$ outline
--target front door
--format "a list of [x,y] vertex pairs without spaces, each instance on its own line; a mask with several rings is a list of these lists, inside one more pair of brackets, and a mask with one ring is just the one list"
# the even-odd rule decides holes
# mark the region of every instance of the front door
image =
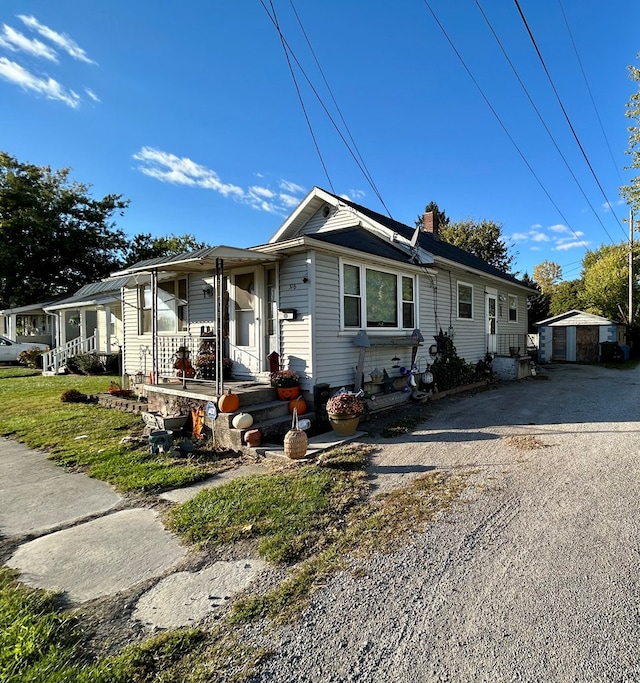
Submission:
[[256,333],[259,322],[257,307],[256,275],[255,270],[245,272],[237,272],[232,276],[231,281],[230,311],[231,315],[230,326],[230,351],[231,357],[234,362],[233,371],[234,375],[241,376],[254,375],[260,371],[259,354],[259,343],[260,335]]
[[497,293],[488,291],[486,299],[486,322],[487,352],[489,353],[497,353]]

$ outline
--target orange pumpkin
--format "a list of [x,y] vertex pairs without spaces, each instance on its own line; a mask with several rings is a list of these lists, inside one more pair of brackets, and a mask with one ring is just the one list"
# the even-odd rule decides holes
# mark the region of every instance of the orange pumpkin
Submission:
[[296,408],[298,415],[302,415],[306,413],[307,409],[307,405],[305,400],[301,397],[297,397],[289,402],[289,412],[292,413]]
[[227,393],[221,396],[218,401],[218,408],[219,412],[224,413],[232,413],[238,410],[240,404],[239,395],[233,394],[231,390],[228,390]]

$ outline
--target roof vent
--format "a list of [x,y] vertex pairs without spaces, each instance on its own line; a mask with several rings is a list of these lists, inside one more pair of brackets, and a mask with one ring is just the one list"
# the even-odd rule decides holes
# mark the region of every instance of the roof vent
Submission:
[[325,205],[322,210],[322,214],[324,218],[327,218],[329,215],[330,211],[330,207],[327,205]]

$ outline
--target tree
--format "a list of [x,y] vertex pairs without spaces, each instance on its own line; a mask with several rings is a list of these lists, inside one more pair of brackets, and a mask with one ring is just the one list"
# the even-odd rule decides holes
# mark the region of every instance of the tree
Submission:
[[[596,250],[587,252],[583,258],[582,281],[582,288],[579,296],[586,311],[604,316],[611,319],[618,319],[623,318],[626,323],[628,319],[628,246],[624,243],[617,245],[605,245]],[[638,301],[638,288],[636,283],[634,287],[634,299]]]
[[562,278],[562,269],[560,265],[551,261],[546,260],[535,266],[533,272],[533,279],[539,286],[541,291],[545,294],[550,294],[554,285]]
[[514,257],[509,254],[509,248],[502,236],[502,228],[501,224],[486,220],[478,222],[469,218],[463,221],[455,222],[449,222],[439,228],[439,236],[441,240],[459,247],[469,252],[498,269],[506,273],[511,273]]
[[576,280],[564,281],[557,283],[553,288],[550,297],[549,312],[551,316],[556,316],[575,309],[579,310],[582,306],[580,295],[582,284],[581,280],[577,279]]
[[[628,67],[630,78],[638,85],[638,89],[630,98],[626,105],[625,116],[633,122],[628,128],[629,134],[629,147],[626,153],[630,155],[632,160],[626,170],[636,169],[640,169],[640,69],[633,66]],[[629,185],[621,187],[621,194],[626,200],[629,205],[636,211],[640,210],[640,176],[635,176],[631,181]]]
[[117,229],[111,219],[115,213],[122,215],[129,202],[112,193],[98,200],[90,198],[88,186],[69,179],[70,169],[52,171],[50,167],[41,167],[20,162],[6,153],[0,151],[0,306],[9,307],[31,304],[75,291],[81,286],[107,276],[122,265],[120,257],[127,247],[127,241],[123,232]]
[[526,272],[521,279],[522,283],[537,291],[537,293],[528,295],[527,300],[529,333],[533,333],[537,331],[535,324],[549,317],[550,303],[550,295],[543,292],[540,284],[533,279]]
[[187,233],[183,235],[179,236],[171,234],[167,237],[152,237],[150,233],[141,233],[134,236],[130,244],[127,249],[124,257],[125,265],[128,266],[138,262],[150,259],[174,255],[189,251],[193,251],[205,248],[210,245],[206,243],[198,240],[194,235]]

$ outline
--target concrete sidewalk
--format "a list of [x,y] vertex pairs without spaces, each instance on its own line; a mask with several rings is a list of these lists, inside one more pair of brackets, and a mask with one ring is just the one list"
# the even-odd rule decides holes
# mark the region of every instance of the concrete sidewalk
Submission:
[[[0,534],[5,541],[15,540],[18,547],[5,564],[19,571],[19,580],[31,586],[63,592],[73,605],[129,591],[149,580],[164,577],[163,582],[143,594],[135,611],[134,618],[155,629],[191,624],[250,583],[264,567],[264,563],[251,559],[228,563],[215,563],[197,572],[180,571],[188,552],[176,536],[165,529],[157,512],[143,508],[124,509],[124,500],[109,485],[80,474],[67,472],[46,458],[46,454],[32,450],[22,444],[2,438],[0,442]],[[183,500],[204,487],[201,483],[186,495],[183,491],[167,492],[166,500]],[[233,472],[234,476],[260,473],[260,468],[251,465],[245,473],[241,467]],[[212,477],[205,485],[218,485],[230,480],[228,476]]]

